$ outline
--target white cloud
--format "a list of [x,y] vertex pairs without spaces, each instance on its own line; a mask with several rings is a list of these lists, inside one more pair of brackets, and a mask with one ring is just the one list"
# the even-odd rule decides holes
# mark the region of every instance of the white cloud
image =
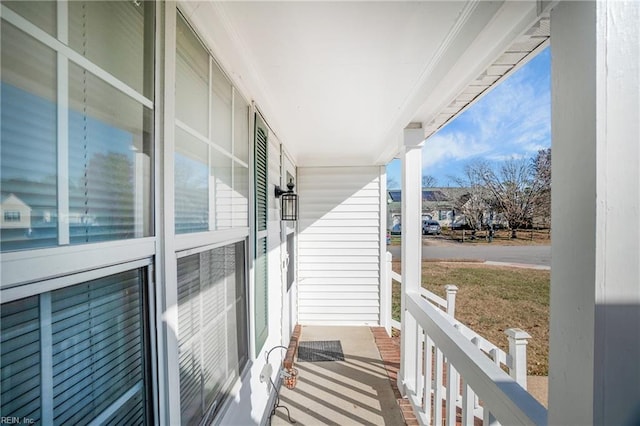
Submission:
[[[512,158],[529,158],[539,150],[548,147],[550,143],[550,89],[538,86],[539,82],[528,73],[516,73],[475,104],[464,114],[450,125],[449,132],[443,130],[444,138],[451,140],[447,147],[455,151],[450,153],[439,153],[439,159],[452,158],[459,159],[476,155],[481,155],[488,160],[497,161]],[[469,154],[463,156],[461,152]]]
[[524,154],[513,153],[511,154],[494,154],[486,156],[485,158],[491,161],[500,162],[506,161],[509,160],[521,160],[529,157],[528,155]]
[[422,156],[423,168],[429,168],[446,161],[458,161],[468,159],[490,151],[490,145],[483,143],[477,141],[473,135],[467,134],[460,132],[454,132],[456,133],[437,134],[428,139],[425,144],[422,151]]
[[465,163],[474,158],[481,158],[491,161],[499,162],[509,159],[520,159],[531,158],[540,150],[550,146],[551,131],[550,126],[551,115],[550,106],[551,97],[550,92],[547,58],[545,63],[539,61],[533,66],[526,65],[480,100],[455,120],[427,140],[423,149],[423,167],[426,174],[436,174],[441,180],[443,176],[454,176],[462,171]]
[[478,127],[480,140],[484,142],[494,141],[503,145],[510,145],[519,146],[532,140],[549,139],[550,106],[548,93],[538,93],[532,82],[520,78],[507,80],[470,110],[472,122]]

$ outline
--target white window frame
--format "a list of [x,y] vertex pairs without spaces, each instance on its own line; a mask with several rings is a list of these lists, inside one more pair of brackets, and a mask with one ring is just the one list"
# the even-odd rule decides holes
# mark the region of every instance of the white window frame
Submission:
[[[245,286],[245,314],[247,315],[246,322],[247,329],[245,334],[248,340],[250,335],[249,324],[249,296],[250,290],[248,276],[249,271],[248,264],[248,259],[250,255],[248,247],[249,243],[248,235],[238,238],[231,238],[224,241],[218,241],[208,244],[176,252],[176,260],[189,256],[224,247],[238,243],[243,241],[244,253],[244,263],[242,266],[245,279],[244,288]],[[241,381],[250,368],[252,359],[250,342],[246,341],[247,353],[247,361],[240,371],[238,381]],[[210,411],[217,411],[217,416],[222,415],[224,408],[218,408],[226,406],[228,396],[220,400],[220,404],[208,407],[204,414],[203,419],[208,418]],[[222,385],[223,391],[228,391],[235,388],[234,384],[229,383],[230,378]],[[228,331],[225,314],[225,332]],[[178,400],[178,406],[181,410],[180,403]],[[225,353],[225,359],[229,354]]]
[[[40,347],[41,373],[41,382],[40,386],[43,393],[41,400],[41,420],[44,424],[53,423],[53,398],[49,388],[42,384],[46,383],[53,385],[52,343],[51,300],[51,292],[123,272],[148,268],[140,287],[145,287],[141,301],[144,306],[143,315],[146,315],[147,323],[152,317],[146,313],[154,306],[149,299],[144,299],[144,294],[150,294],[152,286],[150,285],[152,258],[147,258],[136,261],[124,263],[108,267],[50,279],[34,284],[17,287],[2,291],[0,299],[3,304],[29,297],[38,296],[40,308],[39,317],[41,334]],[[124,393],[98,416],[94,419],[92,424],[99,424],[104,422],[135,394],[143,385],[138,383]],[[145,363],[150,362],[152,368],[145,368],[143,374],[147,392],[152,391],[153,376],[146,373],[154,370],[155,365],[153,351],[150,353],[144,353]],[[152,349],[154,341],[153,334],[143,329],[143,333],[149,341],[145,345]],[[156,414],[153,407],[147,411]],[[150,328],[152,324],[147,324]]]
[[[247,332],[249,359],[238,380],[230,389],[230,394],[237,394],[242,381],[247,378],[254,357],[253,334],[253,317],[250,313],[253,308],[252,272],[253,226],[250,219],[253,213],[253,177],[251,163],[251,147],[254,106],[250,103],[247,137],[249,164],[232,154],[232,164],[239,164],[248,166],[249,191],[248,196],[248,226],[228,229],[179,234],[175,234],[175,201],[174,160],[176,144],[175,131],[178,127],[200,140],[207,139],[202,135],[196,135],[181,126],[175,116],[176,99],[175,95],[176,71],[176,28],[179,9],[174,1],[157,6],[157,23],[163,41],[156,43],[157,55],[156,67],[160,67],[163,79],[156,77],[156,102],[162,106],[156,109],[156,146],[156,190],[155,194],[157,243],[160,250],[156,259],[156,277],[158,283],[156,293],[156,309],[158,360],[158,376],[157,389],[158,399],[157,418],[161,424],[180,424],[181,419],[178,341],[179,332],[178,317],[177,259],[181,256],[245,239],[245,266],[247,309]],[[218,416],[222,416],[232,399],[226,398]],[[234,87],[234,103],[237,95],[246,102],[247,98]],[[189,22],[188,16],[181,14],[197,36],[197,28]],[[210,148],[219,151],[213,143]],[[211,59],[214,54],[208,49]]]
[[[144,379],[150,383],[148,400],[154,403],[150,409],[155,420],[161,420],[158,398],[159,389],[158,382],[156,343],[157,337],[153,332],[157,309],[153,283],[155,274],[154,259],[157,252],[158,237],[154,236],[96,243],[70,245],[69,226],[58,226],[58,245],[45,248],[37,248],[1,253],[0,302],[5,303],[36,295],[45,300],[51,296],[49,292],[133,269],[147,268],[145,287],[147,298],[143,301],[150,327],[148,334],[150,353],[144,355],[151,364],[151,375]],[[152,112],[154,116],[154,133],[153,140],[155,163],[153,182],[159,182],[158,156],[159,142],[159,116],[154,107],[154,102],[96,64],[79,54],[68,46],[68,2],[59,0],[56,4],[57,35],[52,35],[42,30],[3,4],[0,4],[0,18],[52,50],[56,56],[57,164],[57,191],[58,217],[67,217],[69,212],[69,178],[68,174],[69,134],[69,60]],[[157,73],[162,46],[159,37],[162,31],[156,30],[154,34],[154,47],[156,55],[154,70],[155,93],[159,93]],[[155,218],[157,236],[158,212],[157,195],[160,190],[155,184],[155,206],[148,219]],[[161,21],[161,7],[156,3],[155,18],[156,29]],[[44,341],[40,343],[44,354],[51,351],[50,342]],[[53,408],[43,401],[42,414],[52,412]],[[41,309],[41,314],[47,314],[46,302]],[[124,394],[119,401],[129,399]]]

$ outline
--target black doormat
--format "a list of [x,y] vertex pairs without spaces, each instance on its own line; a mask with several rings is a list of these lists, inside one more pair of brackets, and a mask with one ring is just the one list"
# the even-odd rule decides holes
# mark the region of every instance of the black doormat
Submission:
[[298,362],[310,362],[333,361],[344,361],[344,356],[340,340],[334,340],[332,341],[300,341],[298,347]]

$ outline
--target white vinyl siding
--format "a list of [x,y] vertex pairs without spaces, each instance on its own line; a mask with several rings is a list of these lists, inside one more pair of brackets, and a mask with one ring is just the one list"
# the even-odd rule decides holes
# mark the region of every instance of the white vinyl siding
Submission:
[[300,195],[299,240],[298,246],[299,310],[299,322],[303,324],[344,325],[371,325],[379,323],[380,253],[380,180],[378,167],[327,167],[323,168],[298,168],[298,190]]

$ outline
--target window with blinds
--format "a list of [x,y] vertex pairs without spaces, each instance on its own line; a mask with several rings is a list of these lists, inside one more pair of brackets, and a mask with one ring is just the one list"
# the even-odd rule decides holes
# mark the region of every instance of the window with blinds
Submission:
[[[0,150],[1,199],[3,206],[8,201],[21,207],[21,220],[0,226],[2,251],[7,251],[152,236],[152,199],[151,182],[153,158],[152,145],[154,2],[75,2],[3,2],[0,25],[1,85]],[[65,28],[56,26],[57,12],[63,9],[67,18]],[[31,31],[31,25],[41,28],[44,32]]]
[[248,227],[248,192],[249,168],[248,164],[249,128],[248,117],[249,105],[239,94],[183,17],[178,13],[176,31],[176,126],[175,183],[176,233],[191,233],[242,227]]
[[210,418],[216,414],[228,390],[239,377],[248,360],[245,260],[245,242],[238,242],[226,246],[187,256],[178,259],[178,295],[181,420],[183,425],[198,424],[205,418]]
[[149,384],[146,331],[147,324],[144,306],[143,288],[145,269],[136,269],[1,305],[1,344],[0,349],[2,382],[0,415],[4,417],[17,417],[31,419],[40,424],[84,424],[93,422],[101,424],[150,424],[148,393]]

